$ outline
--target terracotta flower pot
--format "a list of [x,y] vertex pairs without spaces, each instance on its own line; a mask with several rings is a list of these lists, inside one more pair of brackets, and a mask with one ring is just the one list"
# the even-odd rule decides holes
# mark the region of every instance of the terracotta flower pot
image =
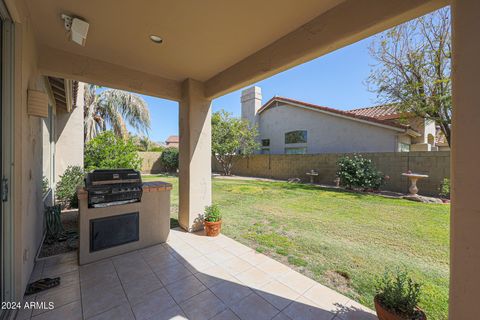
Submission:
[[392,312],[392,311],[388,310],[382,306],[377,297],[374,298],[374,303],[378,319],[381,320],[426,320],[427,318],[425,314],[422,310],[418,309],[417,316],[414,318],[407,318],[405,317]]
[[205,231],[207,236],[212,236],[210,237],[218,236],[221,230],[221,226],[222,220],[215,222],[204,221]]

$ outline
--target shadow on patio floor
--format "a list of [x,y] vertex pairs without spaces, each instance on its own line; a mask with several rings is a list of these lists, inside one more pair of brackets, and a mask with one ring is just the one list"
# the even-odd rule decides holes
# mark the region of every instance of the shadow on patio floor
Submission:
[[342,295],[302,275],[286,266],[247,247],[223,235],[215,238],[206,237],[199,233],[187,233],[177,229],[172,229],[167,243],[150,247],[78,267],[75,254],[68,254],[38,261],[31,280],[49,276],[60,276],[63,280],[59,287],[28,297],[28,301],[54,302],[55,310],[21,309],[16,319],[134,319],[138,320],[155,319],[248,319],[303,320],[344,319],[372,320],[376,318],[372,311]]

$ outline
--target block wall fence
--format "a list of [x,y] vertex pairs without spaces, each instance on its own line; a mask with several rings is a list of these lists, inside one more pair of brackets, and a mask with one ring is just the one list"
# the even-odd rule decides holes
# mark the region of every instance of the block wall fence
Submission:
[[141,172],[144,173],[151,174],[164,172],[164,169],[160,159],[162,153],[160,152],[138,152],[139,155],[142,160],[142,165]]
[[[420,190],[419,194],[433,196],[438,195],[440,186],[444,178],[450,178],[450,151],[438,151],[436,152],[410,152],[362,153],[363,156],[372,160],[378,170],[391,177],[381,189],[386,190],[407,193],[409,184],[408,179],[400,175],[409,170],[416,173],[426,174],[430,177],[417,183]],[[311,179],[306,173],[313,169],[319,172],[319,176],[315,177],[315,181],[322,184],[333,185],[336,177],[337,162],[341,156],[354,154],[309,154],[305,155],[254,155],[247,157],[237,157],[234,163],[232,174],[240,176],[257,177],[285,180],[292,178],[299,178],[307,183]],[[221,172],[221,167],[213,157],[212,160],[212,171]]]

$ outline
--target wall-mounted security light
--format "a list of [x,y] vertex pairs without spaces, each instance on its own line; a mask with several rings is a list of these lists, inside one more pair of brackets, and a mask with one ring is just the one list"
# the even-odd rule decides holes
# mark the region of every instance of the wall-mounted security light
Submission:
[[64,21],[64,25],[66,30],[70,32],[70,40],[82,46],[86,45],[85,44],[89,28],[89,23],[79,18],[69,16],[65,14],[62,14],[61,17]]

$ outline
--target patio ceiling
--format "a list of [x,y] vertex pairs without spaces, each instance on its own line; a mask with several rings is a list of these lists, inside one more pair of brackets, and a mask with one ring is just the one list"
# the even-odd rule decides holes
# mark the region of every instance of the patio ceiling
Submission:
[[[401,22],[421,15],[447,4],[446,0],[320,0],[303,0],[225,1],[221,0],[199,1],[144,1],[136,2],[107,0],[101,1],[24,0],[26,11],[31,20],[39,52],[39,67],[44,74],[92,82],[176,100],[181,98],[181,81],[189,78],[205,82],[206,95],[211,98],[219,96],[342,47]],[[79,46],[69,40],[60,17],[62,13],[82,17],[91,24],[85,47]],[[165,41],[161,44],[155,44],[148,37],[153,34],[161,36]]]

